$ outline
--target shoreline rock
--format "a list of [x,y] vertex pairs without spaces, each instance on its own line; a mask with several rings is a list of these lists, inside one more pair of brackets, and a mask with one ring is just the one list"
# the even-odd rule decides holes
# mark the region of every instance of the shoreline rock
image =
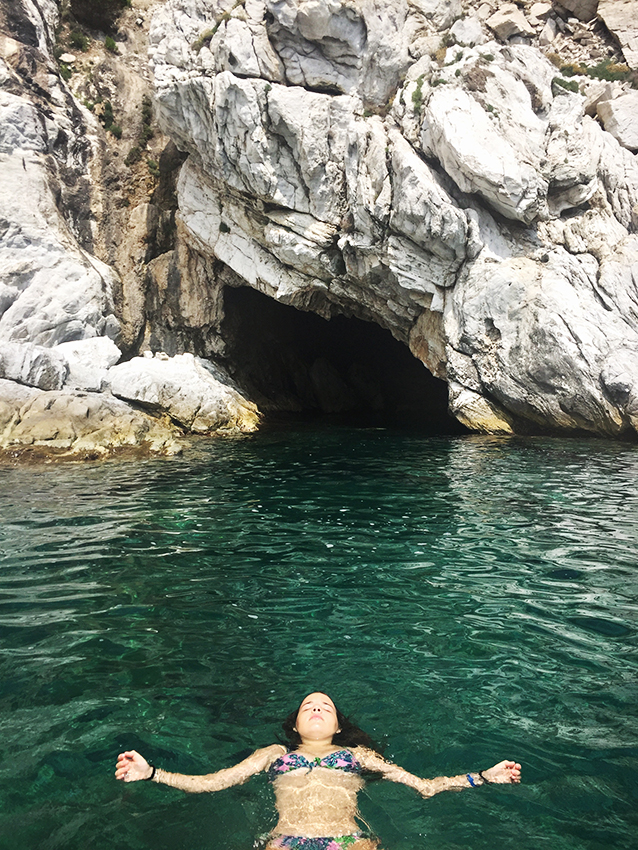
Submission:
[[[615,437],[636,436],[638,320],[635,268],[638,264],[638,170],[634,92],[627,80],[596,81],[584,71],[604,60],[621,77],[636,64],[635,0],[510,4],[488,0],[479,7],[457,0],[369,0],[360,3],[262,0],[241,3],[171,0],[155,5],[149,40],[161,127],[172,140],[163,159],[150,100],[147,61],[135,53],[146,39],[148,0],[140,0],[123,15],[119,56],[105,54],[101,42],[65,57],[75,98],[53,53],[59,6],[55,0],[19,0],[11,7],[13,31],[0,34],[0,163],[3,173],[0,303],[0,423],[3,451],[74,457],[114,453],[139,443],[145,450],[170,453],[186,433],[251,433],[261,414],[225,371],[224,286],[250,286],[281,302],[328,317],[344,314],[375,322],[405,343],[433,374],[448,382],[450,411],[474,431],[525,433],[529,427],[557,433],[590,432]],[[127,120],[119,135],[107,127],[104,104],[110,96]],[[132,180],[137,188],[130,208],[121,187]]]

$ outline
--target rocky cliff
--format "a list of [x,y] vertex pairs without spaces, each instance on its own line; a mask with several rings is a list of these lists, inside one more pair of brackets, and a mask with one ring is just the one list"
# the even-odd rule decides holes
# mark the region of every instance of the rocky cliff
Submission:
[[4,0],[0,57],[0,154],[3,172],[0,301],[0,445],[9,451],[25,445],[88,453],[131,444],[171,451],[179,434],[254,430],[261,409],[338,411],[406,404],[428,408],[436,396],[467,429],[492,433],[594,433],[635,438],[638,427],[638,128],[638,4],[637,0],[508,4],[454,0],[137,0],[114,25],[112,37],[80,25],[72,9],[49,0]]

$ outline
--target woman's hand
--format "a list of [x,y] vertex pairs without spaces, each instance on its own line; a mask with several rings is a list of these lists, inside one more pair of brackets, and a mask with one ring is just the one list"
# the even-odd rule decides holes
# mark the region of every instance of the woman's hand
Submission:
[[512,783],[520,783],[521,775],[521,765],[513,761],[508,760],[504,760],[493,767],[487,770],[482,771],[483,776],[491,783],[499,784]]
[[115,775],[116,779],[126,782],[131,782],[149,779],[152,773],[152,768],[146,760],[140,754],[135,751],[128,751],[119,755],[116,767]]

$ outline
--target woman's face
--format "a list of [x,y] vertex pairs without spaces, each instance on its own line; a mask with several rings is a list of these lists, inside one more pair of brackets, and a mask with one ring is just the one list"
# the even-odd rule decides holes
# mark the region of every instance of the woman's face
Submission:
[[297,715],[296,728],[302,739],[317,740],[331,738],[339,729],[339,725],[335,706],[332,700],[325,693],[317,692],[307,696],[302,702]]

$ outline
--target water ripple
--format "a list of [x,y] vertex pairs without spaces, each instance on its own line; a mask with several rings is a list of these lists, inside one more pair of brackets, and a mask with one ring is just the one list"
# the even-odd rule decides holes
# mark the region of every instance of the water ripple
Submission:
[[[526,763],[526,784],[511,793],[438,797],[424,805],[401,789],[377,782],[366,794],[363,811],[383,837],[386,850],[412,850],[415,844],[448,848],[496,845],[506,833],[524,850],[550,842],[558,850],[631,847],[638,756],[635,731],[638,672],[638,452],[635,447],[588,441],[482,438],[428,439],[406,432],[337,429],[266,434],[236,443],[203,443],[181,459],[3,471],[0,535],[0,719],[5,755],[0,768],[0,834],[12,834],[12,850],[43,848],[220,846],[243,850],[269,825],[264,783],[202,800],[185,799],[159,789],[122,789],[110,780],[113,756],[123,747],[135,746],[170,768],[200,773],[230,763],[244,751],[272,740],[279,718],[308,689],[330,689],[367,729],[388,743],[388,754],[421,775],[456,772],[512,754]],[[595,811],[595,830],[583,825]]]

